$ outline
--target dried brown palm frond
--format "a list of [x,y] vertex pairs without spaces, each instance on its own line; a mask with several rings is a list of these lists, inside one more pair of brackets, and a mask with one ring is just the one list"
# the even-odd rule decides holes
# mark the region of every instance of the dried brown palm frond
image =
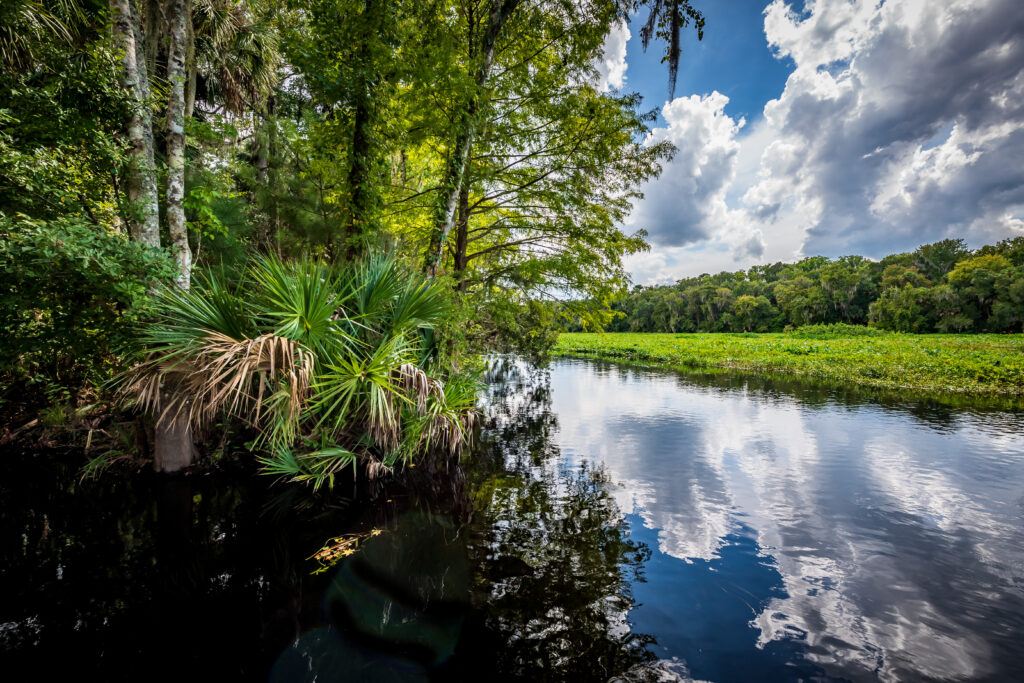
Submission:
[[186,413],[193,428],[202,429],[223,412],[259,425],[272,396],[277,406],[284,402],[284,411],[276,410],[276,415],[295,422],[301,413],[310,388],[315,362],[313,354],[298,342],[272,334],[238,340],[216,332],[210,332],[192,349],[172,354],[157,354],[132,370],[122,392],[135,397],[142,408],[164,420]]
[[424,434],[425,444],[428,450],[434,448],[447,448],[449,455],[454,455],[466,442],[466,433],[460,415],[449,410],[446,402],[445,385],[441,380],[430,379],[428,399],[430,399],[428,409],[430,416],[428,426]]
[[395,409],[394,398],[390,392],[378,390],[374,386],[370,391],[370,409],[367,415],[367,430],[375,443],[388,450],[395,448],[399,442],[401,431],[401,412]]
[[374,456],[370,455],[365,459],[365,470],[367,478],[371,480],[383,475],[390,475],[393,471],[393,467],[388,466]]
[[421,437],[422,444],[426,450],[437,447],[447,449],[452,456],[463,446],[468,443],[467,435],[472,433],[476,415],[474,410],[465,411],[451,410],[447,404],[444,383],[440,380],[429,377],[422,369],[410,362],[399,367],[393,374],[396,384],[404,390],[412,394],[419,416],[429,416],[426,428]]
[[404,363],[394,373],[394,378],[402,389],[412,393],[416,403],[418,413],[423,416],[427,409],[427,400],[431,392],[431,385],[434,381],[419,367],[411,363]]

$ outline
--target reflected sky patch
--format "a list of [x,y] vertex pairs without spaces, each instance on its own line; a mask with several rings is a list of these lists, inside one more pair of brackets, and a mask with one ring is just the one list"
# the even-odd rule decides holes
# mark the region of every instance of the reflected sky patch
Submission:
[[670,375],[580,361],[561,361],[551,371],[551,407],[559,422],[555,438],[565,463],[591,462],[607,471],[609,491],[629,522],[632,537],[654,548],[642,581],[631,586],[638,605],[629,615],[637,631],[653,634],[658,657],[682,660],[695,680],[788,680],[812,678],[875,680],[1024,679],[1024,658],[1018,650],[1024,630],[1024,422],[1019,414],[924,409],[910,405],[890,407],[868,402],[809,401],[763,386],[720,387]]

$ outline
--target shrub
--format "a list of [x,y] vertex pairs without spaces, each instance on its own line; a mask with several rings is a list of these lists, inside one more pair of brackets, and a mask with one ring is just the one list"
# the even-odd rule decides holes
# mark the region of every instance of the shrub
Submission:
[[147,291],[155,284],[173,276],[173,265],[165,255],[129,241],[124,235],[77,219],[33,220],[21,215],[11,218],[0,214],[0,327],[6,335],[0,351],[0,374],[7,386],[42,385],[50,392],[73,392],[85,384],[98,384],[122,369],[135,335],[134,325],[146,316],[151,304]]
[[885,331],[861,325],[854,325],[843,323],[834,323],[832,324],[821,324],[805,325],[789,332],[792,336],[800,338],[807,338],[822,339],[848,337],[854,336],[871,337],[885,336]]
[[160,420],[187,419],[196,432],[225,417],[246,423],[258,433],[255,445],[265,472],[295,481],[332,484],[336,473],[359,464],[372,475],[429,452],[455,454],[467,441],[473,427],[477,386],[474,376],[446,374],[431,333],[449,314],[449,290],[442,284],[404,270],[394,258],[374,255],[355,267],[344,268],[309,259],[286,263],[272,257],[256,259],[238,285],[232,286],[215,276],[200,280],[189,292],[167,287],[157,298],[158,318],[144,329],[144,360],[125,376],[123,391]]

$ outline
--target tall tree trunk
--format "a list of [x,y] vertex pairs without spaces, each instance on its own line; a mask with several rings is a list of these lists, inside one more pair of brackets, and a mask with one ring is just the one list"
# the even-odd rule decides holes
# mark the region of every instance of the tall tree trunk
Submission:
[[[256,169],[256,181],[249,195],[249,203],[254,206],[258,206],[270,198],[269,175],[269,142],[271,122],[270,117],[271,97],[268,101],[267,109],[262,112],[258,112],[254,118],[257,126],[254,137],[256,147],[250,161]],[[260,251],[269,252],[271,225],[269,217],[261,217],[256,223],[256,233],[255,237],[256,247]]]
[[[367,91],[357,96],[354,119],[354,127],[352,141],[352,158],[348,176],[348,184],[351,194],[346,231],[345,255],[348,260],[355,260],[363,250],[366,225],[371,202],[370,177],[373,161],[370,156],[373,154],[371,136],[372,119],[371,110],[372,95]],[[362,87],[367,89],[373,86],[363,82]]]
[[457,291],[463,292],[467,289],[466,270],[468,263],[469,196],[469,180],[465,177],[458,201],[458,212],[456,244],[454,259],[455,275],[457,282]]
[[350,260],[356,259],[364,249],[368,220],[374,204],[372,173],[378,151],[373,139],[373,127],[376,114],[376,103],[381,82],[374,59],[374,43],[382,39],[379,34],[384,28],[388,0],[366,0],[360,23],[363,28],[358,55],[356,60],[359,76],[354,88],[354,102],[351,161],[348,176],[348,187],[351,194],[346,229],[345,257]]
[[[189,289],[192,266],[192,255],[190,250],[184,208],[185,99],[187,40],[186,19],[189,9],[187,0],[169,0],[167,11],[169,30],[168,67],[169,97],[167,111],[167,218],[172,248],[179,267],[175,280],[176,284],[183,289]],[[171,417],[157,420],[155,428],[155,469],[164,472],[175,472],[192,465],[195,449],[186,411]]]
[[186,73],[184,115],[186,119],[191,118],[193,113],[196,94],[198,69],[196,61],[194,28],[191,9],[186,7]]
[[496,43],[509,18],[521,0],[493,0],[486,29],[481,43],[480,60],[475,81],[475,90],[461,115],[456,128],[456,140],[448,159],[444,179],[441,186],[443,194],[435,212],[434,225],[424,264],[424,271],[432,276],[437,274],[443,255],[443,250],[454,224],[458,200],[462,187],[470,150],[475,137],[475,132],[485,101],[485,93],[493,64]]
[[169,0],[167,16],[169,25],[168,77],[169,93],[167,113],[167,220],[172,248],[178,265],[176,284],[184,289],[189,289],[192,266],[192,255],[190,250],[183,202],[184,198],[185,164],[185,99],[187,40],[186,19],[189,3],[185,0]]
[[148,75],[145,58],[145,40],[139,11],[132,0],[111,0],[114,36],[118,46],[124,52],[122,82],[132,101],[132,113],[128,123],[127,131],[130,144],[127,189],[131,210],[128,217],[129,229],[132,239],[150,247],[160,247],[158,195],[154,151],[152,120],[149,104]]
[[269,219],[268,252],[272,244],[280,257],[280,229],[281,225],[280,212],[280,157],[278,127],[275,98],[271,95],[267,102],[267,109],[269,130],[267,137],[267,152],[268,156],[267,183],[270,204]]
[[167,31],[164,7],[165,0],[136,0],[145,3],[145,10],[144,15],[148,32],[149,39],[144,46],[143,52],[149,73],[158,81],[163,75],[162,71],[165,64],[162,60],[163,50],[166,46]]
[[270,96],[267,100],[265,110],[258,116],[259,126],[256,137],[256,148],[251,160],[256,169],[256,180],[249,198],[250,203],[261,208],[264,215],[256,223],[256,247],[260,252],[270,253],[276,249],[280,219],[278,192],[279,174],[277,168],[278,136],[274,97]]

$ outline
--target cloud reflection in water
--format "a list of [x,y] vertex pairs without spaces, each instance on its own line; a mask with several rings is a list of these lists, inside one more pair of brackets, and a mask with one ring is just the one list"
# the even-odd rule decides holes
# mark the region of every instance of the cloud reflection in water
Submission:
[[[982,678],[1024,674],[1024,663],[1015,645],[1024,634],[1024,421],[1020,415],[940,411],[925,420],[906,410],[866,402],[802,401],[798,396],[758,389],[703,386],[669,375],[622,369],[586,362],[557,362],[551,374],[552,408],[558,419],[557,443],[567,462],[593,461],[606,469],[615,501],[632,522],[636,538],[653,531],[664,571],[649,569],[648,585],[634,587],[638,592],[672,597],[638,607],[633,617],[658,637],[666,656],[687,656],[694,677],[740,680],[739,663],[713,662],[709,652],[757,659],[757,651],[773,652],[806,675],[887,680]],[[674,653],[667,645],[685,620],[714,619],[684,604],[738,563],[770,567],[780,584],[752,590],[753,608],[718,626],[719,635],[700,644],[707,659],[705,672],[687,644]],[[736,548],[753,541],[754,553],[736,553]],[[740,571],[737,590],[754,580]]]

